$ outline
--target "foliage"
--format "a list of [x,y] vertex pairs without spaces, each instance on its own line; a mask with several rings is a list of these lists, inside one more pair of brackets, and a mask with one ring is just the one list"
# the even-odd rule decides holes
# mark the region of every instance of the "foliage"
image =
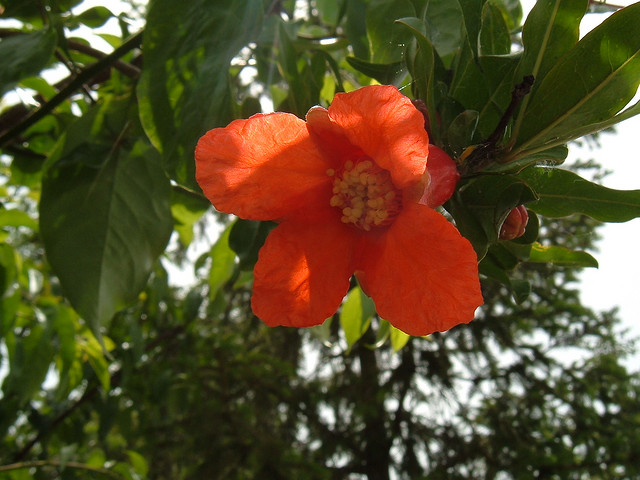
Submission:
[[[599,131],[640,112],[640,103],[628,106],[640,83],[640,2],[619,10],[579,41],[578,25],[592,3],[585,0],[539,0],[523,26],[521,4],[511,0],[351,0],[151,1],[147,7],[131,2],[123,14],[115,14],[109,5],[88,8],[79,0],[6,0],[0,3],[0,144],[0,479],[82,478],[370,478],[481,478],[631,478],[640,474],[632,458],[640,448],[637,407],[640,379],[622,363],[635,347],[620,337],[615,312],[596,313],[580,305],[574,268],[597,265],[591,254],[597,222],[621,222],[640,216],[640,191],[609,190],[562,166],[569,141]],[[425,123],[432,141],[457,159],[463,178],[445,209],[479,254],[485,304],[473,322],[425,339],[410,339],[377,316],[369,298],[354,284],[339,314],[310,330],[268,329],[249,311],[253,264],[273,224],[229,219],[211,211],[194,180],[193,147],[204,131],[270,107],[302,116],[314,104],[328,105],[335,94],[376,82],[393,84],[424,104]],[[531,217],[524,236],[511,241],[499,240],[500,227],[511,209],[525,203]],[[180,269],[196,273],[194,282],[176,282],[169,273]],[[187,257],[206,249],[193,263]]]

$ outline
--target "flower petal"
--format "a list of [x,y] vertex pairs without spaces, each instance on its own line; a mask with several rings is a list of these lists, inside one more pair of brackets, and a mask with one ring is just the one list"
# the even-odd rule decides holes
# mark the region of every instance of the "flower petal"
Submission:
[[398,188],[402,189],[417,183],[425,170],[429,148],[428,134],[424,128],[424,118],[407,97],[403,95],[393,86],[376,85],[361,88],[353,92],[337,94],[328,110],[331,121],[340,126],[349,142],[358,147],[375,161],[380,167],[390,171],[394,183]]
[[475,309],[483,303],[480,289],[476,254],[468,241],[462,237],[455,227],[436,211],[420,204],[408,204],[385,233],[365,238],[356,273],[363,289],[374,301],[379,314],[397,328],[409,334],[418,336],[447,330],[460,323],[468,323],[473,319]]
[[235,214],[245,219],[262,220],[277,220],[300,209],[312,210],[317,206],[324,206],[331,195],[331,180],[325,172],[333,163],[322,154],[310,136],[305,122],[291,114],[275,113],[255,115],[245,120],[236,120],[224,128],[216,128],[206,133],[199,141],[196,148],[196,178],[205,195],[219,211]]
[[429,175],[429,182],[419,202],[430,207],[434,208],[443,204],[451,197],[460,178],[455,162],[442,149],[434,145],[430,145],[429,156],[427,167],[427,171]]
[[356,231],[344,225],[334,216],[322,222],[304,222],[286,221],[276,227],[269,235],[259,254],[259,258],[254,270],[254,283],[252,301],[253,313],[270,326],[279,325],[301,327],[307,327],[320,324],[335,313],[347,292],[353,270],[353,254],[357,236]]

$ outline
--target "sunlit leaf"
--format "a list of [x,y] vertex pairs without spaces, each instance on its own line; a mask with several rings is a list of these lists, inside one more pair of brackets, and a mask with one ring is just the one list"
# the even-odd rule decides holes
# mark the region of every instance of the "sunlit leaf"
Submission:
[[624,222],[640,216],[640,190],[614,190],[594,183],[584,179],[570,171],[554,168],[533,167],[524,170],[519,176],[537,193],[538,200],[528,203],[527,207],[545,216],[552,217],[562,217],[577,213],[585,214],[597,220],[608,222]]
[[640,83],[640,36],[627,33],[640,30],[640,3],[636,3],[613,14],[581,40],[555,64],[532,95],[521,127],[517,134],[516,149],[522,151],[535,151],[564,143],[573,138],[588,125],[601,123],[618,113],[634,96]]
[[577,267],[589,267],[598,268],[598,261],[592,256],[586,252],[582,251],[575,251],[559,246],[544,246],[537,243],[533,243],[528,261],[539,263],[551,263],[562,266]]
[[364,294],[358,285],[349,292],[340,312],[340,323],[343,329],[347,343],[349,349],[359,340],[369,327],[373,316],[375,313],[375,306],[372,300]]

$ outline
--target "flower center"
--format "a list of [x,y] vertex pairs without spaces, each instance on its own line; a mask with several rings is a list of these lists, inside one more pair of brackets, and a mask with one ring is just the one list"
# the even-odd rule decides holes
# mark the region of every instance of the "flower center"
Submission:
[[342,172],[337,172],[332,169],[327,170],[327,174],[333,178],[333,195],[330,200],[330,205],[339,208],[342,213],[341,222],[353,225],[366,231],[370,231],[372,227],[378,227],[390,224],[401,208],[401,192],[393,185],[389,172],[380,168],[368,159],[355,163],[349,160],[345,163]]

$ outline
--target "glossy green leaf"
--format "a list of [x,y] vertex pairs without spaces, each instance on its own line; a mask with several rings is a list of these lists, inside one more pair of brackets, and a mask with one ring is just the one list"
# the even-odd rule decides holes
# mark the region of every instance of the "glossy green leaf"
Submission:
[[161,167],[161,161],[156,151],[143,139],[126,141],[120,138],[110,145],[104,143],[107,139],[80,135],[84,132],[114,126],[117,117],[122,115],[122,103],[116,102],[111,110],[105,106],[78,120],[61,139],[57,151],[51,158],[44,176],[40,204],[40,227],[48,260],[59,278],[66,296],[95,332],[111,318],[114,313],[135,299],[145,284],[155,262],[166,246],[173,227],[169,206],[170,184]]
[[623,109],[635,94],[640,83],[640,36],[632,33],[640,31],[640,3],[636,3],[613,14],[581,40],[551,69],[537,89],[532,94],[521,129],[517,133],[517,149],[521,151],[536,151],[564,143],[573,138],[587,126],[605,121]]
[[479,55],[505,55],[510,53],[511,47],[511,38],[509,30],[502,12],[501,8],[491,1],[487,1],[484,5],[482,12],[482,24],[479,35]]
[[6,37],[0,41],[0,57],[2,64],[0,71],[0,96],[10,89],[22,79],[38,74],[49,62],[53,54],[56,45],[57,37],[55,30],[51,29],[45,29],[37,31]]
[[211,259],[211,265],[209,273],[209,294],[211,298],[214,298],[218,291],[232,276],[235,268],[236,254],[229,246],[229,240],[233,225],[229,225],[224,231],[211,249],[209,255]]
[[581,268],[584,267],[589,267],[598,268],[598,261],[592,256],[586,252],[582,251],[575,251],[559,246],[544,246],[537,243],[532,245],[530,255],[528,261],[539,263],[552,263],[556,265]]
[[415,17],[416,13],[413,4],[408,0],[374,0],[369,3],[366,14],[366,22],[370,48],[370,60],[374,63],[388,64],[402,61],[406,44],[411,40],[411,34],[394,23],[396,19],[406,17]]
[[584,179],[570,171],[554,168],[533,167],[523,170],[519,176],[531,189],[535,191],[539,199],[526,206],[544,216],[553,217],[562,217],[577,213],[585,214],[597,220],[607,222],[624,222],[640,216],[640,190],[614,190],[594,183]]
[[375,313],[375,306],[372,300],[368,296],[364,294],[358,285],[351,290],[342,306],[340,314],[340,323],[343,329],[349,350],[362,336],[366,332],[370,325],[372,317]]
[[148,136],[162,154],[166,168],[174,180],[197,190],[193,152],[199,137],[211,128],[227,125],[234,117],[233,102],[229,84],[229,63],[242,47],[258,37],[264,13],[264,1],[250,0],[239,2],[232,0],[196,0],[185,2],[170,0],[156,0],[150,4],[143,42],[144,68],[138,84],[138,97],[140,104],[140,117]]
[[539,0],[529,14],[523,28],[522,37],[524,52],[518,70],[518,82],[526,75],[533,75],[539,85],[547,73],[558,61],[561,57],[575,45],[579,38],[579,24],[586,11],[589,0]]

